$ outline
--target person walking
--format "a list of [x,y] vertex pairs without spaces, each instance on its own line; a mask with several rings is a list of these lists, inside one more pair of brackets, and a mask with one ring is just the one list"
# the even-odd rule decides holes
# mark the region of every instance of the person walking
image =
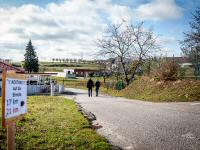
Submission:
[[98,96],[100,86],[100,82],[97,80],[95,84],[96,90],[96,96]]
[[94,87],[94,83],[91,78],[90,78],[88,82],[87,81],[88,94],[89,97],[92,97],[92,88]]

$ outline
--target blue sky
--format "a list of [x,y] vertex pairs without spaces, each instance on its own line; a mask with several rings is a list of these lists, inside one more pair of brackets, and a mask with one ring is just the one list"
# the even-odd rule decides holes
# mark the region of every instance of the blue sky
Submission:
[[124,19],[133,24],[140,21],[144,21],[146,28],[152,27],[156,35],[159,35],[159,41],[163,48],[162,55],[174,56],[180,56],[181,52],[180,48],[179,41],[183,39],[183,32],[189,31],[189,22],[191,19],[191,13],[196,7],[200,7],[200,0],[65,0],[0,0],[0,35],[0,57],[3,58],[14,59],[12,61],[23,60],[24,50],[29,39],[32,39],[40,60],[49,60],[53,58],[79,58],[83,55],[87,59],[94,59],[94,54],[97,52],[94,44],[94,39],[105,30],[107,24],[117,23]]
[[40,6],[44,6],[48,4],[53,2],[58,3],[64,2],[61,0],[0,0],[0,5],[5,7],[5,6],[7,7],[14,6],[18,7],[22,5],[31,4]]

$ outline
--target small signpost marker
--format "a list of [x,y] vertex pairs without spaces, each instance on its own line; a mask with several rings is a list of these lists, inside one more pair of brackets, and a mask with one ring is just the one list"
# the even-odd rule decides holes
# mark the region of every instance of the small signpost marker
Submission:
[[50,96],[54,96],[54,89],[55,91],[54,87],[54,83],[52,82],[50,83],[51,89],[50,88],[51,92],[50,90]]
[[23,74],[17,74],[14,72],[7,72],[5,71],[3,72],[2,81],[2,127],[4,127],[4,129],[7,125],[7,149],[10,150],[15,150],[15,131],[16,125],[15,127],[16,120],[18,120],[22,118],[25,113],[27,113],[27,83],[26,76]]

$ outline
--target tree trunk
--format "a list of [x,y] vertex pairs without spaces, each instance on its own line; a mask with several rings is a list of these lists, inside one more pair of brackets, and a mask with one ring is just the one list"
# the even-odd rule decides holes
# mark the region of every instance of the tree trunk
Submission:
[[106,77],[104,76],[103,75],[104,84],[105,82]]
[[130,79],[126,78],[126,83],[127,87],[128,87],[130,83]]

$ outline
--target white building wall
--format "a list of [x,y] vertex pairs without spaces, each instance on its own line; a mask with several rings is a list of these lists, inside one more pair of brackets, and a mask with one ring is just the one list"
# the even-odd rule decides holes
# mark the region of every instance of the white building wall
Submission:
[[70,74],[74,74],[74,69],[63,69],[63,72],[67,73],[70,72]]

